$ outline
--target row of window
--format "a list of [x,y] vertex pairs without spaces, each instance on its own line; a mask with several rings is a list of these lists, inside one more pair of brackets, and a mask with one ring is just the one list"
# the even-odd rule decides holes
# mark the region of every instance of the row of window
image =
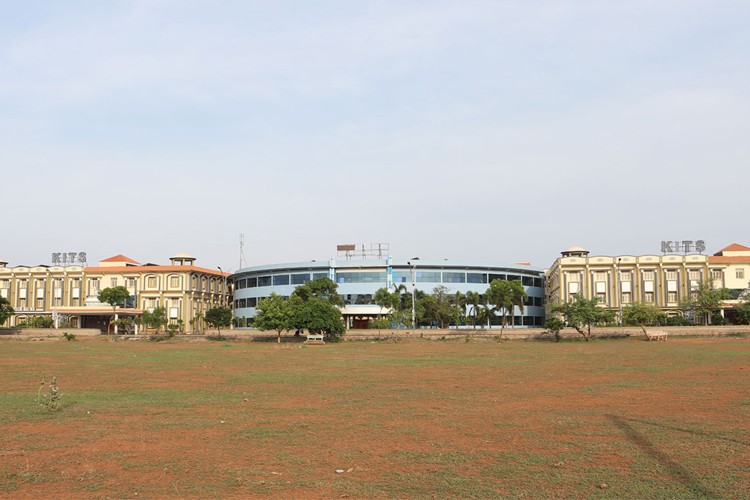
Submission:
[[[468,272],[444,271],[423,271],[417,270],[414,276],[416,283],[445,283],[452,284],[457,283],[486,284],[494,280],[520,280],[524,286],[533,287],[543,287],[542,278],[536,277],[501,274]],[[329,276],[326,272],[314,273],[279,274],[238,279],[235,282],[235,289],[239,289],[269,286],[298,285],[304,284],[311,280]],[[385,284],[387,280],[386,272],[377,271],[373,272],[359,271],[336,271],[334,281],[339,284],[358,283],[368,284],[377,283]],[[412,282],[411,271],[393,271],[393,282],[406,284]]]
[[[374,304],[373,298],[373,294],[347,294],[341,296],[346,305],[370,305]],[[262,298],[256,298],[244,298],[234,300],[234,308],[236,309],[250,307],[257,307],[258,301]],[[524,306],[544,306],[544,297],[527,297],[524,301]]]

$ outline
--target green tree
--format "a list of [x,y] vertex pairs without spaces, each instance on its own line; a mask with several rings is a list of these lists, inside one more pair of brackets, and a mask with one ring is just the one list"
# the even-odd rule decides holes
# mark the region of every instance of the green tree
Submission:
[[574,328],[588,342],[591,336],[591,325],[613,322],[614,318],[614,313],[598,306],[599,302],[596,298],[587,299],[580,295],[576,295],[574,300],[558,304],[552,307],[552,311],[562,315],[566,324]]
[[166,307],[158,307],[150,311],[146,310],[144,311],[141,319],[141,323],[147,327],[154,328],[158,334],[160,329],[167,324]]
[[396,311],[400,309],[402,305],[401,296],[398,292],[391,292],[386,288],[380,288],[375,293],[373,299],[375,304],[377,304],[381,309],[381,314],[384,309],[390,312]]
[[466,300],[467,306],[471,306],[472,327],[476,329],[476,323],[480,305],[482,304],[482,297],[480,293],[472,291],[468,291],[466,294]]
[[[99,302],[110,304],[113,308],[113,322],[118,320],[116,309],[118,305],[122,305],[127,298],[130,297],[130,292],[123,286],[104,288],[98,295]],[[115,327],[114,334],[118,333],[118,324],[114,323]]]
[[277,331],[277,342],[281,343],[281,332],[290,329],[292,322],[290,306],[289,302],[276,293],[272,293],[269,297],[259,300],[254,324],[257,328],[264,331],[273,330]]
[[231,309],[227,307],[219,306],[207,310],[205,314],[205,320],[208,324],[217,328],[219,336],[221,336],[221,327],[228,327],[231,325],[232,317],[232,313]]
[[325,300],[332,305],[342,307],[346,304],[337,292],[338,285],[326,277],[311,280],[302,285],[297,286],[292,294],[300,297],[303,301],[307,301],[312,298],[319,298]]
[[418,304],[421,312],[420,318],[429,324],[437,324],[441,328],[445,328],[451,324],[457,322],[459,315],[459,307],[453,303],[452,297],[448,293],[447,287],[440,285],[433,289],[433,294],[425,296],[418,300]]
[[477,310],[478,319],[483,330],[486,327],[490,328],[493,320],[497,315],[497,309],[490,304],[480,304],[478,312]]
[[8,319],[15,314],[14,310],[11,306],[9,301],[5,297],[0,297],[0,325],[4,324]]
[[501,332],[507,324],[506,316],[510,315],[513,327],[515,325],[515,320],[514,313],[515,307],[519,307],[522,314],[524,310],[524,300],[528,297],[520,281],[493,280],[490,285],[486,293],[487,300],[494,305],[496,309],[502,313],[502,323]]
[[295,327],[305,329],[312,333],[322,333],[327,340],[338,340],[345,332],[345,326],[342,320],[340,309],[332,304],[326,299],[317,297],[311,297],[305,302],[298,297],[289,298],[292,310],[293,322]]
[[622,310],[622,319],[624,324],[629,325],[635,325],[640,326],[645,336],[646,333],[645,325],[651,325],[658,324],[665,319],[664,313],[657,307],[653,305],[644,303],[631,303]]
[[712,281],[703,281],[698,283],[690,293],[690,297],[681,303],[680,308],[685,312],[699,318],[704,325],[709,324],[711,316],[719,311],[723,301],[731,297],[730,292],[725,288],[714,288]]
[[750,324],[750,292],[746,292],[744,296],[744,302],[734,308],[736,313],[737,321],[741,324]]
[[561,319],[554,317],[547,319],[545,323],[544,327],[548,332],[553,333],[557,342],[561,340],[560,331],[564,328],[565,324]]

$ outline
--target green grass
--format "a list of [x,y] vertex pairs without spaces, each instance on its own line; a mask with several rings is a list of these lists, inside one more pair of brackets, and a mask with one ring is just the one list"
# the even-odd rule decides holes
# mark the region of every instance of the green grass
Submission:
[[[267,343],[222,342],[178,343],[84,341],[60,343],[4,342],[0,351],[0,374],[5,383],[0,395],[0,493],[27,496],[152,497],[422,497],[747,498],[750,490],[750,342],[744,338],[675,339],[663,344],[630,339],[589,342],[512,342],[461,338],[455,341],[352,342],[305,349]],[[50,414],[34,402],[41,375],[57,376],[64,407]]]

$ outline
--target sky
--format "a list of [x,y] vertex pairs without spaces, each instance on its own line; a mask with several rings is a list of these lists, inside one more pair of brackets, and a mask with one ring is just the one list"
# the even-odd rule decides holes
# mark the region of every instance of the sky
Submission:
[[68,0],[0,0],[0,206],[4,221],[0,239],[0,257],[12,266],[50,264],[53,252],[86,252],[90,264],[120,253],[141,262],[168,263],[168,257],[184,251],[196,257],[198,266],[235,271],[240,265],[240,234],[244,235],[244,258],[248,266],[336,257],[337,244],[387,243],[395,259],[445,259],[487,263],[529,262],[545,268],[567,247],[579,244],[595,255],[659,254],[662,240],[704,240],[710,254],[734,242],[750,245],[748,199],[750,144],[750,2],[713,0],[535,0],[357,0]]

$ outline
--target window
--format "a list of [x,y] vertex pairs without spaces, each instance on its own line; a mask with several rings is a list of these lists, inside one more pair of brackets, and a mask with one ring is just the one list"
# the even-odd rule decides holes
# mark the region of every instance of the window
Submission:
[[507,275],[503,274],[490,274],[489,277],[489,281],[491,282],[495,280],[507,280]]
[[667,270],[665,274],[666,274],[666,279],[669,281],[676,281],[677,279],[678,274],[676,270]]
[[620,275],[620,280],[623,282],[630,282],[631,280],[631,276],[630,272],[621,272]]
[[487,282],[487,274],[481,273],[476,273],[468,272],[467,275],[467,283],[486,284]]
[[463,272],[443,272],[443,283],[466,283],[466,274]]
[[93,278],[89,280],[90,295],[95,295],[99,293],[99,279],[97,278]]
[[149,276],[147,279],[147,288],[153,289],[157,288],[157,280],[156,276]]
[[411,283],[411,271],[394,271],[392,276],[394,283]]
[[305,273],[303,274],[292,274],[291,277],[291,283],[294,285],[298,285],[307,283],[310,279],[310,273]]
[[336,272],[336,283],[386,283],[386,272]]
[[180,284],[180,280],[179,276],[170,276],[170,288],[179,288]]
[[441,283],[441,273],[439,272],[426,271],[422,271],[416,270],[416,282],[421,283]]
[[607,272],[598,271],[594,273],[594,274],[595,281],[599,281],[602,282],[607,280]]
[[235,288],[238,289],[244,289],[246,286],[246,280],[242,279],[235,281]]
[[644,301],[647,303],[653,303],[654,301],[654,296],[653,292],[645,292],[644,295]]
[[117,277],[112,277],[111,280],[111,287],[116,287],[118,282],[118,281]]
[[313,280],[323,278],[328,278],[329,276],[327,272],[319,272],[317,273],[313,273],[312,278]]
[[271,286],[272,282],[272,277],[270,276],[263,276],[257,278],[257,286],[261,287],[266,286]]
[[525,276],[523,276],[522,279],[522,285],[525,286],[533,286],[533,281],[534,281],[533,277]]
[[622,303],[625,304],[629,304],[631,301],[631,294],[629,293],[623,293],[622,296]]
[[719,270],[713,269],[715,270],[711,270],[711,276],[712,280],[721,280],[722,278],[722,274],[721,270]]
[[606,294],[604,293],[596,293],[596,299],[601,303],[606,303]]
[[273,285],[276,286],[285,285],[289,285],[290,281],[290,279],[289,275],[276,275],[274,276],[273,277]]
[[655,279],[655,272],[650,270],[648,271],[643,271],[643,280],[646,281],[654,281]]
[[676,291],[670,292],[668,292],[667,297],[667,301],[670,303],[676,303],[677,301],[677,293]]
[[135,288],[135,284],[136,282],[135,278],[127,278],[126,281],[127,285],[125,285],[129,288]]
[[701,280],[701,271],[699,270],[689,270],[688,272],[689,278],[690,280],[697,281]]
[[736,278],[739,279],[744,279],[745,277],[745,272],[744,268],[740,268],[736,270]]
[[256,278],[248,278],[246,281],[246,286],[249,288],[253,288],[258,286],[258,279]]

